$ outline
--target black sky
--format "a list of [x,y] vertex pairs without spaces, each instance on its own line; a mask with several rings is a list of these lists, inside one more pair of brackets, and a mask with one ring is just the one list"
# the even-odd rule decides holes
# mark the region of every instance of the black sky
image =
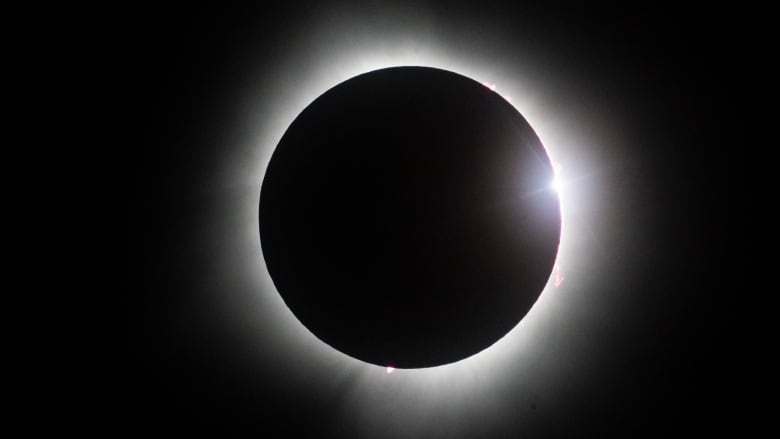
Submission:
[[528,404],[512,387],[497,397],[506,412],[534,412],[530,422],[512,421],[512,416],[462,430],[464,437],[575,437],[696,435],[750,428],[751,390],[740,378],[753,351],[743,333],[753,283],[747,281],[745,236],[760,232],[747,227],[759,207],[744,197],[758,138],[753,126],[761,124],[754,84],[766,75],[766,34],[757,11],[663,6],[545,10],[478,3],[472,6],[421,4],[402,6],[371,2],[292,5],[288,2],[251,8],[114,8],[76,11],[67,21],[64,73],[73,110],[76,137],[68,145],[74,178],[69,217],[74,220],[70,259],[76,266],[68,278],[75,310],[64,390],[53,401],[60,426],[89,435],[214,432],[276,437],[350,437],[358,434],[349,417],[331,410],[340,398],[290,376],[305,354],[274,324],[262,325],[264,341],[255,346],[231,329],[231,315],[214,304],[213,294],[239,298],[246,287],[213,269],[219,259],[233,259],[224,231],[234,213],[220,209],[237,196],[226,183],[225,166],[253,135],[240,122],[252,102],[268,99],[280,79],[278,66],[289,62],[290,56],[329,56],[300,48],[318,47],[307,30],[331,22],[354,28],[356,44],[366,32],[381,35],[413,24],[440,37],[439,46],[490,37],[496,51],[484,56],[507,56],[515,46],[522,49],[507,65],[520,65],[525,53],[557,92],[548,98],[573,107],[565,117],[587,122],[591,112],[601,115],[600,135],[619,139],[593,154],[622,165],[599,182],[607,191],[600,206],[610,212],[596,230],[606,268],[577,295],[593,317],[587,326],[561,326],[550,343],[572,349],[572,361],[556,350],[565,379],[548,387],[571,389],[556,408]]

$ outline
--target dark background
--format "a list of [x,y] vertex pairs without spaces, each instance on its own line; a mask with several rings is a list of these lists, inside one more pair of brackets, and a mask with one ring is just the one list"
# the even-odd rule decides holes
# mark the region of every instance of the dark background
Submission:
[[[339,398],[289,378],[287,373],[303,355],[283,353],[295,340],[260,345],[249,356],[246,340],[223,328],[230,315],[211,315],[210,293],[238,288],[228,279],[212,277],[212,259],[230,257],[230,248],[218,245],[223,226],[214,210],[215,197],[231,196],[221,185],[223,161],[247,134],[234,122],[243,101],[264,98],[245,95],[253,81],[279,81],[265,67],[285,61],[293,38],[299,42],[318,17],[339,17],[341,27],[363,15],[370,24],[391,8],[398,17],[414,17],[418,10],[435,19],[435,32],[471,32],[477,40],[486,29],[506,54],[513,45],[533,48],[538,69],[551,71],[562,88],[556,99],[566,98],[568,80],[598,99],[589,104],[601,113],[615,115],[610,127],[622,134],[621,156],[631,165],[604,181],[621,213],[599,230],[605,251],[614,262],[602,281],[589,283],[593,295],[610,304],[602,325],[577,339],[581,327],[564,327],[557,336],[584,342],[566,374],[571,390],[564,409],[533,407],[539,414],[532,423],[512,422],[509,416],[479,428],[463,427],[463,437],[570,437],[703,435],[726,431],[743,433],[752,428],[756,402],[748,377],[752,373],[751,298],[759,293],[746,267],[753,257],[745,243],[761,239],[763,224],[753,224],[762,204],[749,201],[763,112],[758,105],[769,56],[761,11],[670,6],[538,9],[479,4],[472,7],[426,3],[393,7],[376,2],[295,5],[288,2],[247,8],[85,8],[67,11],[55,43],[63,52],[60,69],[72,129],[62,160],[69,160],[68,200],[67,299],[74,309],[63,337],[68,349],[62,388],[49,401],[55,426],[90,436],[211,433],[282,437],[347,437],[355,434],[349,419],[330,410]],[[502,404],[528,410],[511,394],[501,396]],[[392,24],[384,23],[370,32],[393,32]],[[273,339],[274,326],[264,327]]]

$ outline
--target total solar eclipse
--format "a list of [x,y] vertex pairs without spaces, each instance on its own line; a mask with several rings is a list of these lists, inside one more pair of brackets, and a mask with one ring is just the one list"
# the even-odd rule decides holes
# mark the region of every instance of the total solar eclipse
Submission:
[[259,217],[261,246],[271,280],[291,311],[320,340],[350,356],[372,364],[402,368],[432,367],[459,361],[486,349],[515,327],[535,303],[548,281],[555,262],[561,231],[559,195],[552,189],[553,168],[540,139],[522,115],[502,97],[476,81],[453,72],[425,67],[393,67],[360,74],[326,91],[301,112],[285,132],[271,157],[261,187]]

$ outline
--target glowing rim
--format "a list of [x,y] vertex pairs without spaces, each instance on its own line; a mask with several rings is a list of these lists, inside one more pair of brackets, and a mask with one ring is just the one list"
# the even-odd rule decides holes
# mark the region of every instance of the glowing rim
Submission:
[[[527,390],[529,400],[537,401],[544,386],[555,380],[555,370],[545,369],[543,381],[534,359],[544,346],[545,336],[562,323],[554,318],[566,302],[558,298],[570,281],[563,282],[563,271],[572,266],[580,240],[572,239],[582,232],[569,224],[588,223],[589,210],[576,208],[575,198],[585,202],[577,192],[588,184],[566,185],[566,175],[588,175],[587,171],[566,160],[568,150],[588,147],[581,134],[577,135],[544,99],[545,85],[510,66],[468,59],[470,54],[448,54],[445,48],[401,43],[391,51],[374,50],[371,44],[318,57],[307,56],[306,50],[301,50],[264,77],[275,77],[271,84],[258,84],[257,96],[263,96],[243,111],[248,117],[245,124],[252,127],[248,142],[224,162],[224,182],[240,194],[239,233],[232,243],[245,253],[239,261],[226,259],[223,271],[243,278],[238,280],[255,292],[254,303],[238,304],[238,300],[225,300],[226,313],[252,317],[252,312],[265,318],[264,325],[244,327],[247,338],[264,337],[263,331],[274,334],[274,341],[264,341],[285,351],[276,355],[276,360],[295,364],[284,372],[290,379],[321,393],[338,392],[340,403],[336,410],[343,416],[349,416],[356,430],[377,432],[416,419],[419,426],[406,425],[410,432],[422,429],[420,412],[426,419],[466,410],[470,416],[459,420],[456,424],[479,418],[484,422],[499,416],[522,416],[510,407],[501,407],[491,401],[509,381]],[[356,360],[322,343],[295,318],[274,288],[260,252],[257,211],[260,186],[272,153],[290,123],[310,102],[335,85],[364,72],[402,65],[433,67],[452,71],[481,82],[506,98],[528,121],[537,133],[557,171],[556,175],[561,206],[562,228],[556,268],[537,302],[520,324],[489,348],[473,356],[455,363],[428,369],[396,370],[391,374],[384,368]]]

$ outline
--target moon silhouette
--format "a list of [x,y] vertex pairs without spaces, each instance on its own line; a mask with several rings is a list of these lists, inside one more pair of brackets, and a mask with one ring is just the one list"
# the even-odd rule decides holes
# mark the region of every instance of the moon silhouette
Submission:
[[449,71],[425,67],[395,67],[364,73],[331,88],[305,108],[284,133],[268,164],[260,193],[259,226],[262,251],[272,281],[294,316],[319,339],[347,355],[369,363],[397,368],[433,367],[458,361],[484,350],[513,329],[530,310],[550,278],[560,241],[561,217],[558,195],[551,187],[553,167],[538,136],[520,113],[498,94],[474,80]]

